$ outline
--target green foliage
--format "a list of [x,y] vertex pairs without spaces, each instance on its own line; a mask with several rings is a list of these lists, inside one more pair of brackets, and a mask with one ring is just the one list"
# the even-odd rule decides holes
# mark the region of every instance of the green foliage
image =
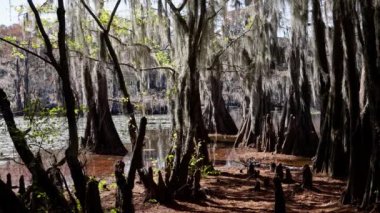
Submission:
[[135,102],[134,107],[136,110],[137,111],[143,111],[145,107],[146,106],[142,103],[136,103]]
[[165,66],[171,66],[171,61],[169,55],[170,54],[166,51],[157,51],[155,54],[156,59],[160,65]]
[[169,162],[173,162],[174,158],[174,155],[172,154],[168,154],[166,158],[167,161]]
[[82,209],[82,207],[80,203],[79,199],[76,198],[75,200],[76,204],[76,209],[77,207],[78,212],[83,212]]
[[100,180],[98,185],[99,191],[102,191],[107,188],[107,181],[103,179],[104,180]]
[[214,169],[215,168],[209,165],[205,166],[203,166],[201,170],[202,177],[203,176],[219,176],[221,173],[221,171]]
[[42,14],[43,13],[55,13],[56,9],[56,7],[54,6],[55,5],[48,2],[40,6],[37,6],[37,10]]
[[166,90],[166,97],[169,99],[176,96],[178,94],[178,90],[176,86],[172,86],[174,87],[168,88]]
[[200,166],[200,163],[205,159],[202,157],[196,157],[196,155],[193,155],[191,160],[189,164],[189,173],[192,174],[198,169],[200,169],[201,173],[201,174],[203,177],[212,176],[217,176],[221,174],[222,173],[218,170],[216,170],[210,165],[206,165]]
[[37,195],[36,197],[42,199],[47,199],[48,198],[46,193],[44,192],[39,191],[38,190]]
[[250,16],[247,21],[245,26],[244,27],[245,30],[248,30],[252,28],[254,23],[254,17],[252,16]]
[[53,142],[54,138],[59,137],[64,130],[62,123],[57,117],[61,115],[64,115],[65,111],[62,107],[56,107],[49,109],[44,109],[40,101],[38,99],[32,101],[25,107],[24,112],[25,114],[24,119],[28,121],[28,127],[31,131],[25,136],[29,143],[29,145],[41,146],[43,142],[49,143]]
[[[209,165],[202,165],[203,160],[204,162],[204,157],[202,156],[200,156],[196,153],[194,153],[189,163],[189,174],[194,174],[194,172],[198,169],[200,169],[201,173],[201,175],[205,177],[209,175],[215,175],[213,176],[220,175],[220,171],[214,169],[213,166]],[[199,142],[196,146],[196,150],[199,150],[200,143]]]
[[129,102],[129,98],[122,97],[121,100],[122,103],[125,104]]
[[27,10],[25,6],[23,5],[18,5],[20,6],[16,6],[15,9],[16,13],[20,15],[21,14],[25,13]]
[[199,164],[205,159],[203,157],[199,157],[199,158],[194,154],[191,159],[189,163],[189,170],[190,174],[192,174],[199,168]]
[[110,210],[110,213],[118,213],[119,211],[115,208],[114,208]]
[[109,185],[109,189],[113,190],[117,189],[117,185],[114,181],[114,183],[112,183]]
[[17,43],[17,40],[15,36],[5,36],[4,39],[8,41],[13,43]]
[[155,199],[149,199],[148,202],[154,204],[158,203],[159,202]]
[[[19,49],[15,47],[13,47],[12,50],[12,55],[13,57],[17,57],[21,59],[24,59],[25,57],[23,53],[21,53]],[[4,39],[12,43],[18,44],[17,38],[14,36],[5,36]],[[21,42],[20,46],[26,46],[25,42]]]
[[[66,115],[66,109],[62,107],[45,108],[41,102],[42,101],[38,100],[33,100],[29,103],[27,105],[24,110],[25,115],[24,118],[27,122],[27,128],[28,130],[25,136],[28,142],[28,146],[35,146],[41,148],[43,143],[53,143],[58,138],[62,137],[62,135],[65,131],[67,127],[65,125],[66,123],[64,118],[62,117]],[[82,105],[80,108],[74,111],[78,114],[86,110]]]
[[81,43],[74,41],[76,40],[70,39],[67,38],[67,40],[66,38],[67,44],[70,50],[81,51],[84,47]]
[[104,9],[102,9],[100,13],[99,21],[100,19],[100,21],[103,25],[107,25],[110,19],[110,15],[109,11],[108,11]]
[[129,29],[131,29],[132,25],[130,21],[120,18],[116,16],[115,16],[114,20],[112,24],[112,28],[115,33],[115,35],[120,37],[121,36],[128,36],[130,33]]
[[20,52],[18,48],[13,47],[12,50],[12,56],[15,57],[22,59],[26,58],[25,57],[25,55],[21,52]]

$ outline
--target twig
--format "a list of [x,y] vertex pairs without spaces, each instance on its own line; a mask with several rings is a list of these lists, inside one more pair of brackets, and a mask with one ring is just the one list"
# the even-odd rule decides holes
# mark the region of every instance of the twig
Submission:
[[[37,25],[42,36],[46,47],[47,53],[46,53],[50,60],[52,65],[56,68],[58,68],[58,63],[57,62],[53,54],[53,47],[48,35],[47,34],[45,30],[41,19],[39,13],[34,4],[32,0],[28,0],[29,5],[31,8],[35,16],[36,22]],[[60,69],[56,69],[58,70]]]
[[28,53],[42,60],[47,63],[52,65],[52,62],[48,60],[34,52],[17,44],[10,41],[2,37],[0,37],[0,40],[11,45]]
[[[174,12],[176,19],[180,24],[183,28],[185,32],[189,32],[189,26],[188,26],[186,21],[182,16],[180,13],[180,10],[177,8],[175,6],[171,0],[166,0],[166,1],[173,12]],[[184,0],[184,1],[181,6],[181,10],[186,5],[187,1],[188,0]]]
[[99,19],[92,11],[88,5],[86,4],[84,0],[81,0],[81,2],[85,8],[90,14],[96,22],[100,28],[104,31],[107,31],[106,27],[105,29],[104,27],[100,20]]
[[224,7],[224,6],[220,8],[219,9],[219,10],[214,13],[214,14],[207,18],[207,22],[208,21],[216,17],[219,13]]
[[211,64],[207,69],[213,69],[213,68],[215,65],[217,61],[229,47],[230,47],[237,41],[241,38],[243,37],[252,29],[253,25],[251,25],[249,29],[245,31],[237,37],[229,42],[226,46],[217,53],[214,58],[212,63]]
[[120,4],[121,0],[118,0],[111,14],[110,19],[107,26],[106,31],[107,32],[109,32],[113,21],[115,15],[118,8]]

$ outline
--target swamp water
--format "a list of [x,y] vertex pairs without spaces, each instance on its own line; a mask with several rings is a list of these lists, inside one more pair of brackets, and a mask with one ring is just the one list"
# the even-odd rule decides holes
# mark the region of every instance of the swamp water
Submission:
[[[160,169],[164,168],[165,164],[165,159],[170,147],[170,130],[171,124],[169,115],[146,116],[148,121],[143,155],[145,166],[153,166]],[[123,115],[113,116],[114,122],[121,139],[127,148],[129,152],[125,157],[117,156],[98,155],[87,153],[81,153],[80,160],[84,163],[84,167],[87,175],[103,178],[112,176],[114,169],[114,164],[119,160],[123,160],[126,164],[126,170],[128,169],[132,152],[129,140],[127,125],[128,118]],[[45,168],[49,168],[55,160],[49,152],[54,152],[58,160],[63,158],[68,139],[67,124],[64,118],[58,118],[58,119],[47,122],[49,127],[55,130],[54,134],[45,136],[43,142],[35,138],[27,141],[34,152],[42,149],[43,160]],[[14,184],[22,174],[24,175],[26,182],[30,182],[31,178],[29,171],[21,164],[5,125],[4,120],[0,117],[0,178],[4,180],[7,173],[11,173]],[[218,138],[214,138],[209,146],[210,160],[216,165],[224,165],[234,167],[240,167],[241,165],[239,154],[235,152],[235,148],[231,150],[231,145],[217,143]],[[15,119],[18,126],[22,131],[28,129],[28,122],[22,117],[16,117]],[[78,135],[83,138],[85,126],[85,118],[79,118],[78,123]],[[66,176],[68,182],[72,183],[69,168],[65,164],[61,169],[62,173]],[[313,121],[319,134],[319,114],[312,114]],[[240,123],[238,113],[232,113],[234,120]],[[40,130],[46,128],[46,121],[44,125],[39,125]],[[140,115],[135,118],[140,121]]]
[[[64,157],[64,152],[67,145],[68,137],[67,124],[64,118],[58,118],[48,121],[42,121],[37,125],[40,132],[47,131],[47,133],[43,133],[43,139],[36,137],[32,137],[27,140],[29,145],[33,152],[40,150],[45,168],[49,168],[55,160],[53,156],[57,156],[58,161]],[[166,156],[170,148],[170,130],[171,124],[169,115],[156,115],[152,116],[146,116],[148,121],[145,139],[145,145],[143,151],[143,155],[145,166],[153,166],[160,169],[164,168]],[[125,172],[129,169],[129,165],[132,152],[127,126],[128,117],[123,115],[113,116],[114,122],[121,139],[128,150],[128,154],[123,157],[119,156],[99,155],[82,152],[79,157],[80,161],[84,164],[84,169],[87,175],[102,178],[110,177],[114,172],[114,165],[118,160],[122,160],[126,163]],[[0,117],[0,178],[4,180],[8,173],[12,174],[13,183],[15,184],[20,176],[24,174],[26,183],[30,183],[31,179],[30,173],[22,163],[15,149],[6,127],[3,119]],[[214,142],[209,146],[210,156],[214,163],[220,164],[223,163],[216,159],[226,158],[227,150],[222,150],[224,146]],[[16,117],[15,120],[18,127],[22,130],[28,129],[29,122],[22,117]],[[77,123],[79,137],[83,137],[85,128],[85,119],[80,117]],[[66,164],[60,168],[70,185],[72,182],[69,169]],[[224,156],[215,157],[217,152],[221,153]],[[136,120],[139,121],[141,117],[137,115]],[[50,135],[48,131],[53,132]]]
[[[52,153],[56,156],[58,161],[63,158],[65,149],[67,147],[68,135],[67,124],[64,118],[57,118],[47,121],[39,121],[37,128],[40,135],[35,135],[32,130],[29,134],[34,135],[27,140],[29,145],[33,152],[40,150],[45,168],[49,168],[55,160]],[[163,168],[166,155],[170,147],[169,141],[170,135],[170,117],[167,115],[146,116],[148,121],[145,139],[144,153],[144,160],[147,166],[153,165],[159,168]],[[128,169],[132,152],[131,144],[130,144],[127,126],[128,117],[123,115],[113,116],[113,120],[123,143],[129,151],[125,157],[117,156],[98,155],[82,152],[80,156],[81,163],[84,163],[85,170],[89,176],[103,177],[108,176],[113,173],[114,165],[117,160],[122,160],[127,164],[125,169]],[[28,183],[31,177],[29,171],[23,166],[15,149],[6,127],[4,120],[0,117],[0,178],[4,179],[7,173],[11,173],[14,183],[23,174],[26,178]],[[22,130],[28,129],[29,122],[22,117],[16,117],[15,120],[18,127]],[[77,124],[79,137],[83,137],[85,128],[85,118],[79,118]],[[62,172],[65,176],[69,176],[70,172],[66,165],[61,168]],[[139,121],[141,117],[137,115],[136,119]],[[70,177],[67,182],[72,182]]]

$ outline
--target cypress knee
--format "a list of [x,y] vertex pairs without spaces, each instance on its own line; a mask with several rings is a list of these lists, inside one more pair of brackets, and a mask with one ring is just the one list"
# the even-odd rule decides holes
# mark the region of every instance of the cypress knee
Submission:
[[19,188],[18,193],[22,196],[24,195],[26,191],[25,186],[24,176],[22,175],[21,174],[19,181]]
[[103,213],[100,197],[98,185],[99,183],[97,180],[93,179],[91,179],[87,184],[86,196],[85,205],[85,213]]
[[288,183],[294,183],[294,179],[293,181],[292,176],[289,168],[286,168],[285,177],[284,181],[282,182],[290,184]]
[[257,181],[254,187],[254,191],[260,191],[261,189],[261,183],[258,181]]
[[9,189],[12,189],[12,180],[11,175],[9,172],[6,177],[7,181],[6,180],[6,184]]
[[302,175],[303,179],[302,182],[302,187],[306,189],[312,189],[312,173],[310,168],[307,164],[303,166]]
[[281,180],[277,177],[276,176],[273,180],[275,191],[275,205],[274,212],[277,213],[284,213],[286,212],[285,205],[285,199],[281,183]]
[[275,172],[276,166],[276,165],[273,161],[270,165],[270,170],[271,172]]
[[275,170],[275,177],[278,177],[280,180],[281,182],[283,179],[284,175],[283,171],[283,167],[281,163],[279,164],[278,164]]

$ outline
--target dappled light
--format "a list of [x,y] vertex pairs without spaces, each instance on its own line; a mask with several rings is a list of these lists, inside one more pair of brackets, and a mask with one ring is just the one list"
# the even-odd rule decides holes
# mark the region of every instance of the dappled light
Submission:
[[0,212],[82,212],[86,213],[119,212],[338,212],[380,212],[380,0],[143,0],[15,0],[2,2],[0,10]]

